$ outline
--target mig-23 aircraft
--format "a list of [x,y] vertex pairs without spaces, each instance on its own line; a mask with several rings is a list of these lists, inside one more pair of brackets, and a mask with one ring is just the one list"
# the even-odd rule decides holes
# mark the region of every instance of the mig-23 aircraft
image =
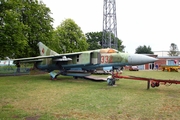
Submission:
[[[115,67],[121,67],[127,65],[139,65],[156,61],[158,59],[151,57],[145,55],[137,54],[122,53],[114,49],[109,48],[105,49],[100,49],[87,51],[77,52],[71,53],[59,54],[54,51],[50,49],[41,42],[40,42],[36,45],[38,45],[40,53],[41,56],[24,58],[15,59],[13,60],[15,64],[26,62],[33,62],[35,67],[40,70],[44,71],[49,72],[52,79],[55,79],[58,75],[62,74],[60,75],[72,76],[76,78],[90,75],[92,71],[93,71],[97,68],[102,67],[106,67],[110,66]],[[58,73],[54,72],[54,70],[59,71]]]

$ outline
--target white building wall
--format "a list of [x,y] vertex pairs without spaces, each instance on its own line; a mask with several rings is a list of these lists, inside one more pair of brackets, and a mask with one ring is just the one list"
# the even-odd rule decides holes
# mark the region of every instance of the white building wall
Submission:
[[158,55],[158,57],[167,57],[168,55],[168,51],[153,51],[155,55]]

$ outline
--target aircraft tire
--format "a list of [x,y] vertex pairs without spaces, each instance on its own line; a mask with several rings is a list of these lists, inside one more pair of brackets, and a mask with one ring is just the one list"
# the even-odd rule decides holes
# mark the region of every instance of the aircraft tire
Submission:
[[112,86],[113,84],[113,83],[112,79],[109,79],[108,77],[107,81],[108,85]]
[[115,85],[115,80],[113,78],[112,82],[112,85]]

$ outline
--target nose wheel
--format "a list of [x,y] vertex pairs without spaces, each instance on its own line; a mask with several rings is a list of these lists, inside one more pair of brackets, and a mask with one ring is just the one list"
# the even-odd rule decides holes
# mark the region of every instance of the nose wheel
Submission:
[[112,86],[115,85],[115,79],[111,78],[113,77],[110,78],[111,77],[107,78],[107,81],[108,85]]

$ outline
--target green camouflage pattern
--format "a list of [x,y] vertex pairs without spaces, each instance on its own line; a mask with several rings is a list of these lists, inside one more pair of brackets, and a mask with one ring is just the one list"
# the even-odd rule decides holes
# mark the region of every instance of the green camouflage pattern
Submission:
[[[72,54],[70,53],[69,53],[63,55],[70,58],[73,59],[66,64],[70,64],[68,65],[72,64],[102,64],[117,63],[121,62],[123,63],[127,63],[128,61],[128,54],[126,53],[122,53],[114,49],[108,48],[106,49],[101,49],[89,51],[77,52]],[[62,55],[57,53],[54,51],[50,49],[42,43],[38,43],[40,54],[42,56],[55,56]],[[43,60],[42,64],[51,64],[53,63],[52,58],[47,58]]]

